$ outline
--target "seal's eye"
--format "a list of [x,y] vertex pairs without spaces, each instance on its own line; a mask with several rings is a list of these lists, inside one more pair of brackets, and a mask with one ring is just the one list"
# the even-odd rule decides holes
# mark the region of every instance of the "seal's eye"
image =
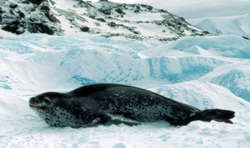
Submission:
[[47,104],[49,104],[51,101],[49,97],[44,97],[44,102]]

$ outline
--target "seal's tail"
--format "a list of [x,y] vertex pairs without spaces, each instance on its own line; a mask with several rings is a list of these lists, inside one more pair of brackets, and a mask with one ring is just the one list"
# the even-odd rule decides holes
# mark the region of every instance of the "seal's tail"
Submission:
[[214,120],[220,122],[233,123],[233,122],[229,120],[234,117],[234,114],[235,112],[229,110],[215,109],[207,109],[209,110],[204,110],[200,112],[196,115],[196,119],[204,121],[209,121]]

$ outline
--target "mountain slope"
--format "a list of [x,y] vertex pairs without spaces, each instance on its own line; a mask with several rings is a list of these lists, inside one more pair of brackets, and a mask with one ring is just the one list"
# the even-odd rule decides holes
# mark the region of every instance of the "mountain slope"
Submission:
[[151,6],[142,4],[124,4],[105,1],[94,2],[79,0],[41,0],[37,1],[33,0],[30,1],[26,0],[9,0],[9,1],[0,1],[0,25],[3,30],[12,32],[17,34],[21,34],[26,32],[35,33],[41,33],[61,35],[69,35],[85,33],[95,34],[99,36],[108,37],[120,37],[138,40],[146,40],[150,39],[162,41],[170,41],[178,39],[185,36],[202,36],[209,33],[196,28],[188,23],[182,18],[174,15],[162,9],[156,9]]
[[227,16],[207,17],[203,18],[189,19],[190,22],[201,29],[206,30],[212,33],[221,34],[231,34],[244,36],[248,38],[250,38],[250,13],[247,13],[247,14],[236,16]]

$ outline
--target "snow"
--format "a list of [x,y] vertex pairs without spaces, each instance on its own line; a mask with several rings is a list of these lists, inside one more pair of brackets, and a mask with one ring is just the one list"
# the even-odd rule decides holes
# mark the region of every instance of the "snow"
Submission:
[[2,30],[0,30],[0,39],[2,39],[4,37],[11,36],[15,36],[13,34]]
[[[72,36],[21,35],[23,36],[6,36],[0,40],[0,120],[1,124],[0,131],[0,147],[103,147],[124,148],[137,147],[209,147],[245,147],[250,144],[250,108],[249,97],[250,75],[249,71],[250,57],[249,41],[235,35],[228,35],[188,38],[167,44],[106,39],[88,35]],[[234,124],[228,124],[216,122],[207,123],[198,121],[182,127],[171,127],[167,122],[146,123],[133,127],[122,125],[100,126],[96,127],[75,129],[69,128],[51,128],[43,121],[29,108],[28,103],[29,98],[45,91],[68,91],[83,85],[99,82],[112,82],[132,85],[151,90],[170,98],[192,105],[201,109],[214,108],[230,109],[236,111],[236,116],[233,120]]]
[[141,21],[152,21],[152,18],[154,18],[154,20],[162,20],[162,16],[160,15],[163,15],[158,13],[154,14],[156,13],[147,12],[143,13],[144,14],[140,13],[135,15],[135,13],[133,13],[129,12],[127,15],[126,14],[124,18],[125,20],[128,19],[126,20],[136,21],[140,20]]

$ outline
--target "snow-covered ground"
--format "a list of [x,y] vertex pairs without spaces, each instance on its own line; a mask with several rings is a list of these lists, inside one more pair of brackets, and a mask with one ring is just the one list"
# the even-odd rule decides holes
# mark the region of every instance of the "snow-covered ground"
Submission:
[[[106,39],[90,36],[66,36],[24,35],[22,36],[6,36],[0,40],[0,121],[0,147],[87,147],[93,148],[100,147],[127,148],[134,147],[138,148],[145,147],[246,147],[250,144],[250,86],[250,75],[249,70],[250,60],[250,42],[238,36],[228,35],[213,37],[206,37],[186,38],[170,44],[160,44]],[[237,116],[233,119],[234,125],[215,122],[208,123],[197,121],[182,127],[171,127],[166,122],[147,123],[134,127],[123,125],[107,127],[103,126],[77,129],[67,128],[50,128],[29,108],[27,102],[30,97],[45,91],[68,91],[79,86],[98,82],[113,82],[133,85],[148,89],[174,99],[197,107],[201,109],[210,108],[220,108],[234,110]]]

